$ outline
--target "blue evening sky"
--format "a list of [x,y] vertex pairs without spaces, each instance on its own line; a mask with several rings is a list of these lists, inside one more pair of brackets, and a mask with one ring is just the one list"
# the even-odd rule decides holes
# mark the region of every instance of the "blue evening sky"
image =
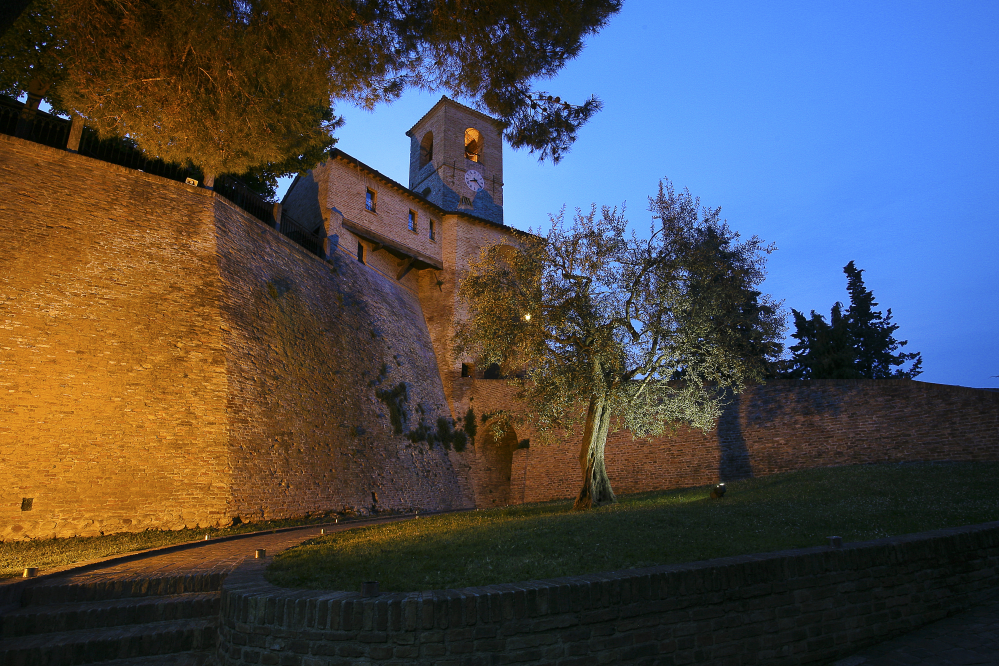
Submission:
[[[835,300],[848,301],[842,267],[854,259],[884,312],[889,306],[899,327],[895,337],[911,341],[906,350],[924,353],[923,381],[978,387],[999,387],[999,259],[999,195],[999,2],[718,2],[625,0],[623,9],[556,78],[537,87],[577,102],[592,93],[601,97],[605,108],[580,131],[577,143],[560,165],[540,164],[529,152],[504,149],[505,222],[521,229],[545,227],[549,214],[597,205],[627,205],[628,217],[639,231],[648,227],[647,200],[664,176],[722,212],[734,230],[775,243],[764,290],[804,313],[814,309],[826,315]],[[414,92],[371,113],[343,106],[339,148],[404,184],[408,182],[408,129],[441,95]]]

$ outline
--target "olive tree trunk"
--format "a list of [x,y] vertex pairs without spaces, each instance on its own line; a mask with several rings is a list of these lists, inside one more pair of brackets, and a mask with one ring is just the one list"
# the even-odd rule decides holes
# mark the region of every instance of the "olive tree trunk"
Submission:
[[580,451],[579,458],[583,476],[583,485],[574,505],[574,510],[583,510],[616,502],[606,470],[604,458],[605,445],[609,430],[611,413],[609,403],[605,395],[594,395],[590,399]]

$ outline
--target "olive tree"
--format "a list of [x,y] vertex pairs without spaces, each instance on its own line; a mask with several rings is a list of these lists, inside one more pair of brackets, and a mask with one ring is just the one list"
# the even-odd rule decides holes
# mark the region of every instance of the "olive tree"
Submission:
[[[487,248],[460,283],[459,295],[467,312],[457,323],[456,352],[478,358],[484,364],[496,363],[519,385],[524,415],[542,439],[550,440],[582,426],[579,458],[583,483],[574,507],[584,509],[616,501],[603,460],[606,440],[613,428],[628,428],[635,436],[657,436],[676,423],[708,430],[715,425],[728,395],[763,377],[767,363],[781,355],[784,317],[780,304],[758,290],[765,276],[765,256],[774,249],[755,236],[743,241],[720,217],[720,209],[702,208],[687,190],[677,193],[667,179],[649,201],[652,219],[647,236],[629,232],[623,210],[594,207],[567,223],[563,213],[554,218],[546,235],[526,235],[517,247],[498,245]],[[515,418],[508,411],[499,415],[499,421]]]

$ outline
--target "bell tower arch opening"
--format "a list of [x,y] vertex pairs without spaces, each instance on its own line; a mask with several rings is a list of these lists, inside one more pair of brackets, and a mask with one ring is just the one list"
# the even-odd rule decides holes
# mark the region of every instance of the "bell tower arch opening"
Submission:
[[428,131],[423,137],[420,143],[419,168],[422,168],[433,161],[434,139],[434,135],[432,131]]
[[465,159],[478,163],[481,162],[482,142],[482,138],[481,134],[477,129],[469,127],[465,129],[464,133]]

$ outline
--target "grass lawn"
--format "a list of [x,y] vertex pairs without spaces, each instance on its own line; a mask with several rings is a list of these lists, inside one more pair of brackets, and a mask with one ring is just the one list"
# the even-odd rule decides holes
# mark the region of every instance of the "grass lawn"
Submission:
[[22,575],[25,567],[38,567],[42,573],[49,569],[126,553],[203,539],[207,533],[210,538],[303,525],[332,522],[332,517],[321,516],[305,519],[260,521],[223,529],[211,528],[195,528],[169,531],[153,530],[117,533],[103,536],[28,540],[0,542],[0,579]]
[[999,463],[912,463],[852,466],[801,471],[729,483],[724,499],[708,499],[709,486],[620,497],[618,504],[587,512],[573,513],[569,501],[433,516],[317,537],[277,556],[267,572],[268,581],[281,586],[320,589],[359,590],[362,581],[379,581],[381,591],[412,591],[466,587],[582,574],[826,544],[825,536],[838,535],[846,542],[999,520]]

